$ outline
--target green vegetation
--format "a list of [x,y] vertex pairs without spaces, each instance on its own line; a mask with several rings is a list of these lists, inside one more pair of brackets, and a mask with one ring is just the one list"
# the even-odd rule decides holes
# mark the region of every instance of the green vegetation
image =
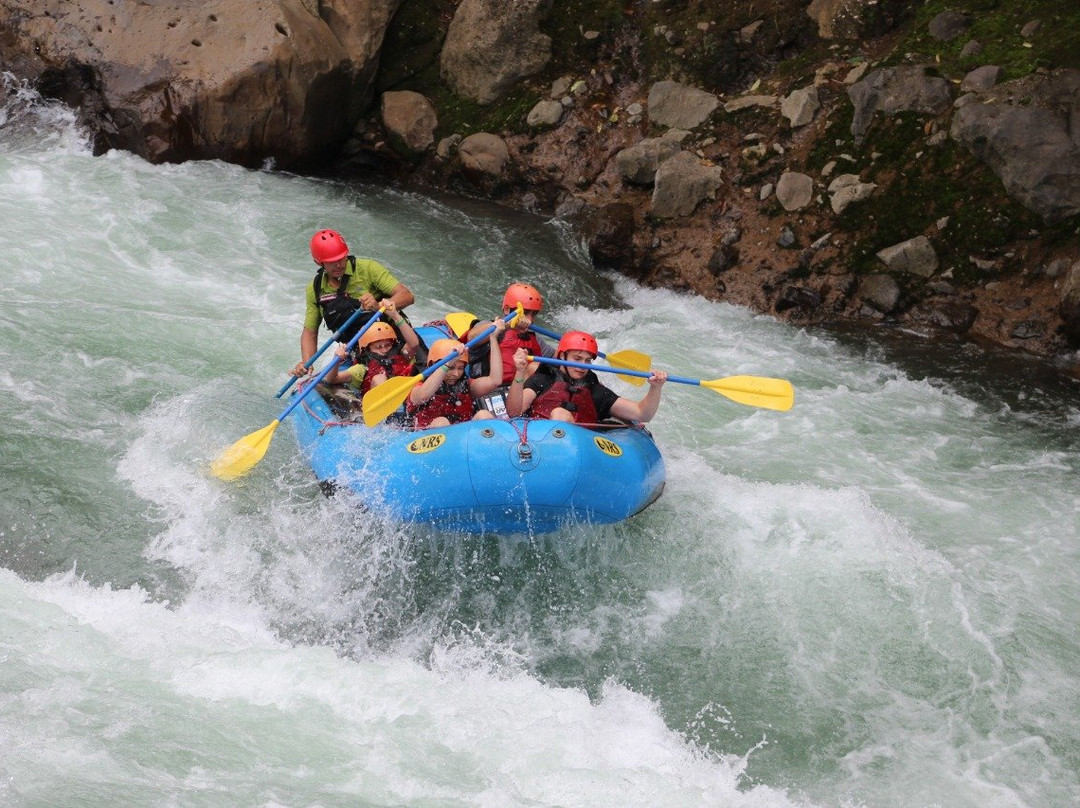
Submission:
[[[878,250],[921,234],[929,235],[944,268],[952,267],[957,281],[968,282],[980,280],[979,271],[968,257],[994,255],[1011,242],[1024,238],[1030,230],[1042,228],[1041,219],[1008,197],[999,179],[985,166],[952,140],[946,139],[937,146],[927,146],[927,118],[909,112],[892,118],[877,117],[858,155],[861,166],[874,159],[862,173],[865,180],[879,184],[885,191],[847,208],[837,221],[838,229],[858,236],[850,260],[854,272],[875,272],[881,268],[875,256]],[[936,221],[948,217],[944,231],[936,230]]]
[[[910,53],[915,61],[939,65],[942,75],[959,78],[978,65],[994,64],[1002,68],[1005,80],[1022,77],[1039,68],[1080,67],[1080,3],[1065,3],[1055,0],[929,0],[918,7],[907,35],[897,43],[891,62],[897,63]],[[928,29],[930,21],[942,11],[964,12],[972,18],[972,25],[968,32],[950,42],[941,42],[931,36]],[[972,57],[961,57],[961,51],[970,40],[976,40],[983,45],[980,53]],[[1027,42],[1021,35],[1021,29],[1034,19],[1042,23]]]

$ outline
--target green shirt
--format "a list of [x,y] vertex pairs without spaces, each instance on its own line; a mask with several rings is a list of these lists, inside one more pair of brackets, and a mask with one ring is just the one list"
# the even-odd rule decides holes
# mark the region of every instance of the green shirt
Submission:
[[[391,296],[393,291],[400,282],[385,266],[374,260],[350,256],[342,280],[345,285],[345,292],[347,296],[358,299],[364,292],[371,292],[376,299],[381,300]],[[316,301],[313,281],[306,286],[304,328],[317,332],[322,319],[321,311]],[[330,285],[328,276],[323,272],[320,288],[320,295],[334,295],[338,290]]]

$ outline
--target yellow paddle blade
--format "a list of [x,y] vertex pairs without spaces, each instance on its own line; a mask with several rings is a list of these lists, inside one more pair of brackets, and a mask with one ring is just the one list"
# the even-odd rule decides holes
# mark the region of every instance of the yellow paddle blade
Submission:
[[469,330],[471,326],[478,318],[474,315],[468,312],[453,312],[446,315],[444,318],[458,339],[463,338]]
[[275,420],[267,426],[240,439],[232,445],[211,463],[211,470],[214,475],[223,480],[233,480],[246,474],[263,458],[280,420]]
[[[646,354],[632,350],[625,350],[606,355],[605,360],[613,367],[648,373],[651,368],[651,357]],[[618,378],[622,379],[635,386],[641,386],[647,383],[647,378],[634,375],[618,374]]]
[[362,405],[365,424],[370,427],[374,426],[382,422],[402,405],[415,385],[424,379],[422,374],[408,377],[402,376],[391,377],[377,386],[372,388],[363,396]]
[[701,386],[711,389],[741,404],[787,412],[794,404],[794,388],[788,380],[751,376],[734,376],[716,380],[700,382]]

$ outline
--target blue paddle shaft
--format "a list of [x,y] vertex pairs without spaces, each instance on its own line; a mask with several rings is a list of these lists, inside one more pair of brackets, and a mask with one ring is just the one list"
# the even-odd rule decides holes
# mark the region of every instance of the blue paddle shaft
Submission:
[[[560,341],[563,335],[553,331],[532,324],[529,329],[544,336]],[[604,359],[607,355],[602,352],[598,352],[598,356]]]
[[[441,367],[457,359],[461,352],[455,350],[442,359],[424,369],[421,373],[422,379],[426,379],[435,371]],[[496,326],[492,325],[487,328],[483,332],[467,342],[463,346],[466,350],[476,344],[489,337],[495,331]],[[508,322],[519,315],[519,311],[513,311],[500,318]]]
[[[277,420],[282,421],[303,399],[312,390],[334,369],[342,362],[342,357],[336,355],[331,361],[294,400],[281,414]],[[352,350],[359,340],[381,317],[384,310],[380,308],[373,315],[367,324],[354,335],[346,345],[345,351],[346,355]]]
[[[348,328],[359,316],[366,311],[362,308],[358,308],[346,321],[343,325],[328,338],[315,354],[304,363],[305,368],[311,367],[314,363],[329,347],[341,334],[345,332]],[[275,395],[276,398],[280,398],[297,380],[299,377],[295,376],[291,376],[289,380],[285,383]]]
[[[529,360],[548,364],[614,373],[620,375],[627,375],[649,379],[653,373],[648,372],[580,362],[543,357],[529,356]],[[672,375],[668,375],[666,380],[678,383],[700,386],[702,380]]]

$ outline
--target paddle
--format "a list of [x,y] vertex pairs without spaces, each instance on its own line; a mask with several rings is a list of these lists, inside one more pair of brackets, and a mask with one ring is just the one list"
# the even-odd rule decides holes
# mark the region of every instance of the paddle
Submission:
[[453,312],[447,314],[445,318],[447,323],[458,338],[463,337],[478,318],[474,315],[468,312]]
[[[331,344],[339,338],[360,315],[366,313],[366,309],[358,308],[346,321],[342,326],[329,337],[314,355],[304,362],[304,368],[310,368],[319,357],[328,349]],[[297,380],[299,376],[291,376],[289,380],[283,385],[275,395],[276,398],[280,398]]]
[[[635,372],[631,373],[618,373],[619,377],[635,386],[645,385],[651,365],[651,357],[646,354],[632,350],[623,350],[610,354],[598,353],[599,358],[606,358],[609,364],[617,368]],[[553,339],[560,340],[563,335],[535,325],[530,328],[535,332]]]
[[[455,360],[459,355],[459,351],[453,351],[445,357],[424,369],[421,374],[407,377],[403,376],[392,377],[377,386],[370,389],[363,397],[362,404],[365,424],[370,427],[382,422],[402,405],[414,387],[444,365]],[[493,325],[463,345],[466,350],[481,341],[488,338],[497,328]],[[509,323],[523,315],[523,308],[519,302],[516,310],[505,315],[501,319]]]
[[[601,352],[597,356],[606,359],[612,366],[633,371],[646,372],[646,379],[651,366],[651,357],[646,354],[632,350],[622,350],[609,355]],[[455,333],[461,336],[470,328],[472,323],[476,321],[475,315],[467,312],[454,312],[446,315],[445,319]],[[529,330],[559,341],[563,335],[533,324]],[[635,386],[641,386],[646,383],[645,379],[635,374],[619,374],[620,378]]]
[[[751,376],[735,376],[709,381],[670,375],[668,381],[684,384],[706,387],[732,400],[746,405],[782,411],[787,411],[794,405],[794,392],[791,384],[788,380]],[[634,371],[622,371],[613,367],[566,360],[530,356],[529,360],[555,365],[616,373],[630,373],[648,378],[649,373]]]
[[[245,436],[232,445],[211,464],[211,470],[214,475],[223,480],[232,480],[244,475],[254,467],[265,455],[276,428],[325,377],[343,360],[336,355],[332,360],[274,421],[267,426]],[[350,339],[346,346],[346,354],[352,349],[367,330],[379,320],[384,311],[381,307],[373,315],[367,324]]]

